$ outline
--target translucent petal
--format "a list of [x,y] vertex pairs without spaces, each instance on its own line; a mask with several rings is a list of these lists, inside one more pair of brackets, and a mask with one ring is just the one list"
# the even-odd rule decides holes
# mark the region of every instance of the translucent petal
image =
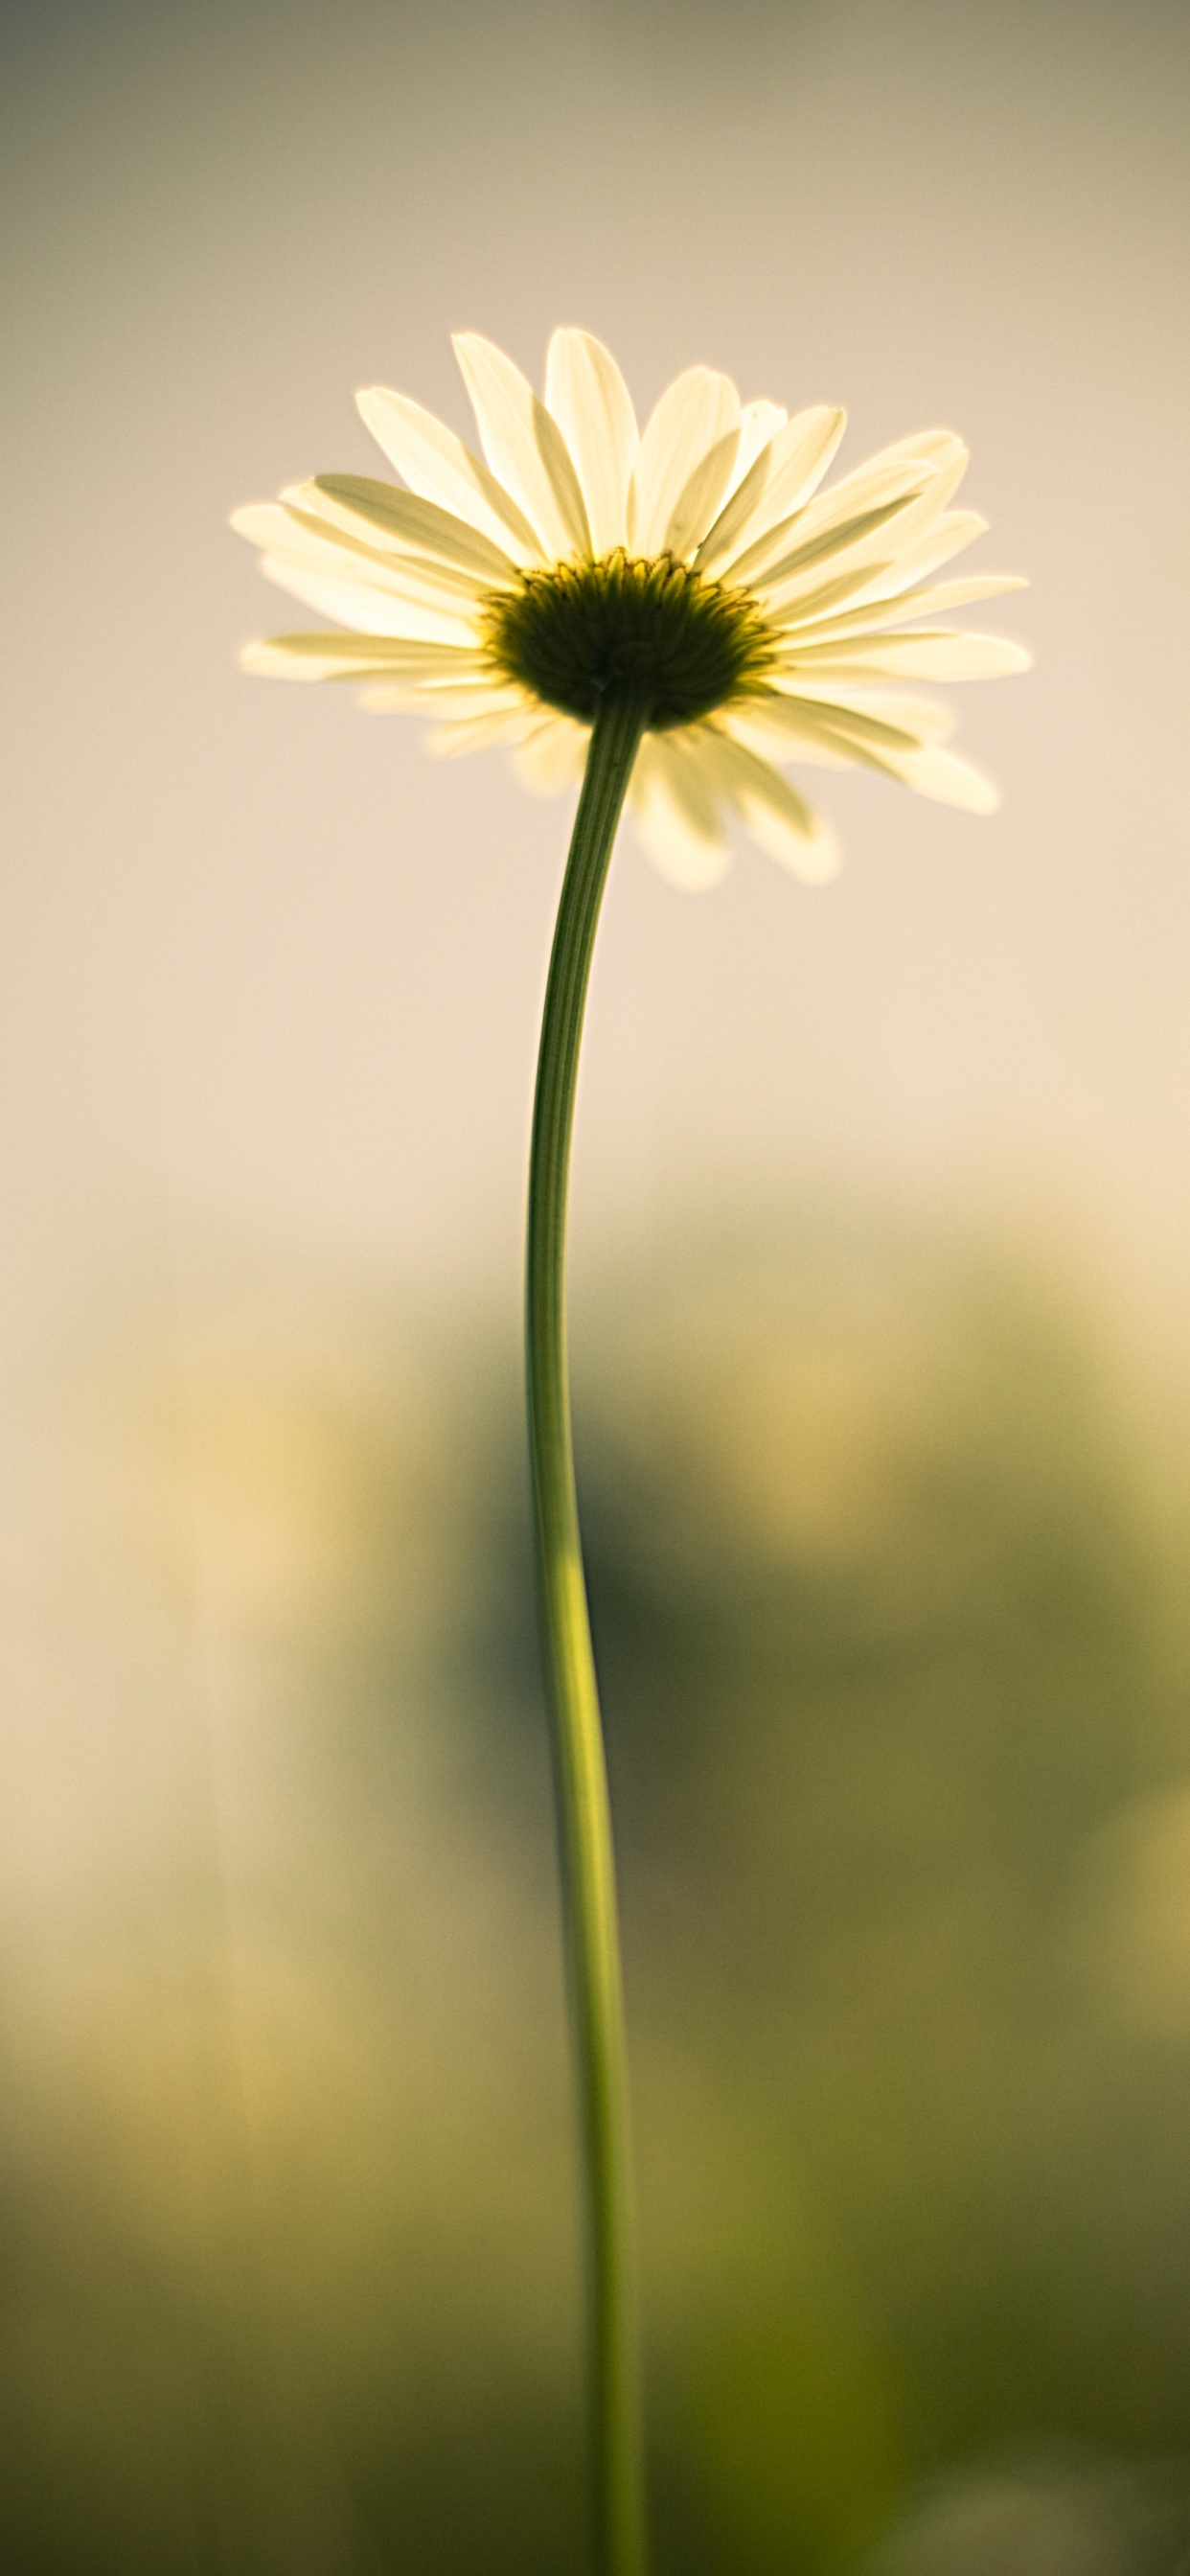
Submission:
[[396,589],[314,572],[280,557],[263,556],[258,569],[279,588],[340,625],[367,633],[456,644],[472,651],[476,645],[474,620],[413,598],[402,598]]
[[815,812],[781,774],[746,745],[713,728],[705,728],[701,757],[708,780],[728,801],[766,852],[805,883],[825,883],[839,871],[840,855],[835,839]]
[[842,484],[776,525],[747,548],[730,566],[730,581],[749,584],[763,598],[780,593],[783,585],[807,572],[835,554],[869,536],[916,503],[935,470],[925,461],[892,465],[866,478],[852,478],[853,488],[848,492]]
[[848,729],[856,739],[894,748],[913,748],[921,742],[948,739],[957,722],[952,709],[938,702],[884,689],[865,689],[840,683],[806,681],[774,692],[804,717],[832,727]]
[[308,520],[305,515],[281,502],[277,501],[242,506],[231,514],[229,523],[234,531],[250,542],[268,551],[296,550],[305,536],[309,546],[325,549],[334,544],[342,545],[344,552],[350,551],[356,541],[332,533],[323,523]]
[[740,407],[736,389],[725,376],[698,366],[676,379],[662,396],[644,432],[629,491],[628,512],[628,544],[633,551],[646,556],[660,551],[671,519],[694,472],[712,447],[740,427]]
[[559,329],[552,335],[547,356],[546,403],[566,441],[584,497],[593,552],[597,557],[627,543],[627,493],[640,442],[632,401],[617,364],[600,341],[578,329]]
[[931,746],[903,755],[891,753],[882,764],[904,784],[928,798],[976,814],[989,815],[997,811],[1001,800],[995,784],[972,764],[952,753]]
[[533,794],[552,796],[577,782],[582,776],[590,737],[587,729],[563,716],[554,716],[538,722],[535,730],[513,751],[513,765],[522,784]]
[[768,602],[765,613],[768,628],[782,643],[793,639],[805,623],[824,621],[828,613],[838,611],[843,603],[859,596],[866,604],[872,588],[875,570],[888,569],[887,558],[877,550],[875,569],[872,548],[865,545],[824,581],[812,573],[790,587],[779,603]]
[[858,482],[866,472],[877,471],[902,463],[917,460],[929,461],[952,491],[965,473],[969,460],[969,450],[960,436],[949,429],[933,428],[919,431],[880,450],[848,479]]
[[382,387],[362,390],[355,398],[365,423],[414,493],[437,503],[479,530],[523,565],[541,561],[542,548],[533,528],[490,470],[447,427],[412,400]]
[[673,735],[647,735],[637,759],[629,795],[631,820],[651,861],[669,882],[683,891],[705,891],[720,883],[730,866],[730,851],[719,804],[696,757],[680,737]]
[[912,590],[891,598],[867,597],[860,606],[833,615],[828,611],[810,616],[803,611],[787,630],[787,641],[800,649],[802,637],[816,641],[899,628],[916,619],[1027,587],[1022,577],[988,575]]
[[324,475],[307,484],[289,489],[282,497],[288,503],[355,534],[366,528],[377,530],[395,547],[436,558],[485,580],[490,587],[513,586],[517,579],[516,569],[508,555],[473,527],[422,497],[389,484],[353,475]]
[[929,718],[937,713],[936,733],[949,730],[944,713],[912,701],[889,699],[882,714],[873,713],[872,704],[824,697],[816,700],[807,695],[788,701],[797,710],[809,736],[863,764],[881,770],[927,796],[979,813],[995,812],[1000,799],[992,783],[972,765],[922,739]]
[[312,681],[332,678],[387,677],[394,679],[443,678],[449,674],[470,679],[482,677],[485,666],[480,657],[441,644],[385,638],[365,633],[346,634],[324,631],[286,635],[248,644],[240,655],[241,667],[257,675],[282,676]]
[[860,515],[869,508],[896,497],[910,499],[935,486],[940,472],[936,461],[929,457],[880,456],[867,462],[824,491],[819,492],[792,513],[792,529],[782,520],[767,524],[764,535],[758,535],[733,567],[733,578],[752,570],[766,543],[773,558],[789,546],[829,526]]
[[515,709],[495,709],[440,725],[427,737],[427,748],[434,756],[444,758],[463,756],[493,747],[508,747],[521,741],[535,722],[534,712],[523,705]]
[[733,475],[739,441],[739,431],[733,428],[711,448],[692,473],[673,511],[665,529],[662,550],[681,560],[692,554],[712,517]]
[[526,711],[524,694],[517,689],[503,690],[485,681],[476,682],[472,675],[452,681],[435,676],[431,679],[387,682],[366,689],[360,702],[371,709],[417,714],[446,723],[518,709]]
[[964,477],[969,461],[969,451],[964,441],[953,431],[934,429],[916,433],[884,450],[875,462],[894,462],[919,458],[926,459],[934,465],[938,479],[929,489],[927,500],[932,513],[944,509]]
[[1006,639],[949,630],[847,638],[807,645],[793,639],[780,664],[783,677],[794,685],[800,676],[862,681],[887,677],[954,682],[1020,673],[1031,667],[1031,654],[1022,646]]
[[488,595],[491,585],[475,575],[427,556],[403,553],[396,547],[348,533],[345,527],[285,504],[252,505],[234,514],[231,523],[235,531],[266,550],[270,556],[335,578],[356,579],[457,610],[461,605],[474,607]]
[[778,764],[795,760],[838,770],[853,765],[853,753],[833,737],[828,728],[802,723],[799,712],[766,698],[746,701],[722,711],[716,721],[724,732],[765,759]]
[[789,420],[785,409],[766,400],[757,400],[742,406],[739,446],[736,459],[733,490],[737,487],[756,459]]
[[913,549],[925,549],[932,540],[936,543],[938,526],[946,515],[946,506],[966,469],[967,453],[956,440],[957,456],[934,458],[934,479],[926,483],[918,497],[906,510],[898,526],[898,558],[910,557]]
[[559,426],[511,360],[479,334],[458,334],[452,343],[474,408],[484,452],[490,467],[526,514],[550,559],[589,552],[591,542],[585,507],[575,470]]
[[898,551],[896,559],[880,572],[873,584],[873,597],[895,597],[939,568],[987,531],[988,522],[975,512],[961,511],[934,517],[923,531],[910,525],[900,531],[906,540]]
[[818,406],[803,412],[782,426],[739,482],[699,549],[699,570],[731,569],[734,556],[804,505],[834,456],[845,426],[846,414],[837,408]]
[[1000,596],[1029,586],[1025,576],[977,575],[897,595],[895,603],[895,620],[899,624],[909,618],[935,614],[977,601]]
[[[849,598],[857,609],[887,612],[919,581],[986,530],[986,522],[969,513],[945,514],[923,538],[911,524],[914,504],[908,503],[904,512],[889,521],[888,535],[852,550],[843,570],[824,583],[813,573],[794,579],[766,604],[766,616],[773,627],[783,632],[804,625]],[[891,615],[882,612],[876,622],[882,626],[893,622]]]
[[851,697],[835,698],[824,688],[822,694],[767,692],[726,711],[718,721],[724,730],[775,760],[814,758],[832,766],[847,765],[861,755],[856,744],[906,751],[947,737],[955,730],[955,718],[950,708],[892,693],[862,703]]

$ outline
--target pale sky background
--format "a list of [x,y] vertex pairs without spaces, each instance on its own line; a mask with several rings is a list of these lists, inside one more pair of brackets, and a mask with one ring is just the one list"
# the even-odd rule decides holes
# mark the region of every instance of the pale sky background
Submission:
[[291,621],[225,523],[231,507],[312,469],[384,469],[353,409],[356,385],[385,379],[468,428],[447,334],[477,327],[537,376],[555,323],[582,322],[615,347],[643,411],[678,369],[703,359],[787,406],[841,399],[852,414],[842,465],[933,421],[961,427],[974,452],[965,494],[992,522],[980,559],[1031,576],[1032,590],[973,616],[1035,645],[1036,674],[963,692],[961,743],[1002,781],[1002,816],[977,822],[869,777],[807,776],[847,843],[843,881],[808,893],[744,847],[726,889],[702,899],[670,893],[627,840],[615,866],[594,981],[577,1165],[581,1245],[663,1228],[668,1206],[829,1183],[1036,1207],[1176,1304],[1190,1286],[1190,900],[1186,650],[1190,20],[1179,7],[705,6],[518,0],[507,6],[66,7],[9,8],[2,147],[6,330],[4,937],[0,955],[0,1175],[13,1349],[138,1247],[215,1233],[378,1268],[422,1295],[483,1288],[514,1304],[535,1028],[569,809],[528,801],[498,754],[448,768],[425,759],[415,722],[362,715],[348,691],[298,691],[240,676],[238,645]]

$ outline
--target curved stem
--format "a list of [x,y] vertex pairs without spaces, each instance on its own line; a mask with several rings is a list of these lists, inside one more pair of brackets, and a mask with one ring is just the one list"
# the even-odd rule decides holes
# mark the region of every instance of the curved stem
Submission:
[[615,1879],[605,1758],[582,1564],[572,1452],[564,1308],[565,1228],[570,1147],[580,1042],[594,940],[614,837],[647,713],[642,707],[608,705],[595,722],[559,906],[545,1000],[534,1110],[529,1192],[526,1295],[528,1417],[539,1577],[550,1698],[561,1867],[568,1931],[573,2023],[584,2137],[588,2235],[589,2365],[595,2557],[598,2576],[643,2576],[645,2555],[639,2377],[634,2288],[627,2076]]

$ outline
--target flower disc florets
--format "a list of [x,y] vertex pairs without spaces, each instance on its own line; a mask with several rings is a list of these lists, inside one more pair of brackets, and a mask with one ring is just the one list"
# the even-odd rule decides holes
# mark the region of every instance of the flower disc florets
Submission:
[[487,620],[490,650],[510,677],[545,703],[589,724],[609,699],[633,700],[647,707],[649,727],[660,730],[693,724],[758,681],[772,659],[764,620],[748,593],[730,591],[668,554],[639,559],[619,548],[597,560],[574,560],[523,573],[516,589],[492,595]]

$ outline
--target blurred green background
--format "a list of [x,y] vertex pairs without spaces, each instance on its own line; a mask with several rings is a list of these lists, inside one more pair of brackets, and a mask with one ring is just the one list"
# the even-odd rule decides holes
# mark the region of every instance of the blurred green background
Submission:
[[[811,1201],[721,1239],[692,1230],[655,1263],[586,1280],[578,1372],[582,1485],[621,1853],[639,2145],[657,2565],[702,2576],[829,2575],[893,2544],[912,2569],[1175,2569],[1190,2532],[1190,1798],[1190,1494],[1184,1426],[1036,1257]],[[43,1649],[10,1716],[6,1946],[3,2271],[6,2563],[30,2570],[581,2567],[576,2207],[545,1749],[515,1367],[495,1334],[444,1332],[333,1285],[228,1269],[177,1354],[112,1305],[59,1392],[55,1504],[28,1538]]]
[[0,1032],[0,2567],[44,2576],[582,2576],[579,2245],[547,1756],[536,1666],[519,1405],[519,1248],[533,1048],[568,810],[528,802],[502,762],[428,763],[415,726],[365,720],[345,693],[264,690],[236,670],[239,642],[285,621],[225,518],[305,471],[373,467],[351,391],[383,378],[465,428],[448,330],[486,330],[535,375],[556,322],[585,323],[616,348],[642,409],[690,362],[726,367],[747,396],[851,406],[843,465],[934,420],[967,434],[987,562],[1034,582],[999,622],[1038,646],[1030,681],[962,699],[962,741],[1004,784],[1004,813],[985,826],[860,776],[812,780],[849,854],[839,886],[812,896],[744,847],[721,895],[679,901],[624,835],[597,956],[577,1137],[572,1319],[580,1467],[622,1864],[640,2182],[656,2576],[1185,2576],[1190,2562],[1190,1031],[1186,640],[1190,18],[1165,0],[736,2],[299,0],[10,0],[0,12],[0,240],[5,294]]

